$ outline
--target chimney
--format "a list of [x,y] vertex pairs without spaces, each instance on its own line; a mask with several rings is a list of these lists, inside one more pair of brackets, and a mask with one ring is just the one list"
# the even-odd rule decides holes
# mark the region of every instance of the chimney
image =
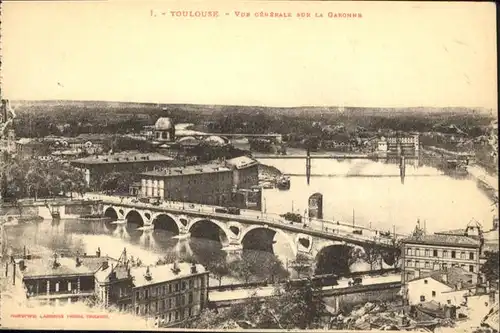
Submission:
[[23,260],[22,259],[19,263],[19,267],[21,271],[24,271],[26,268],[25,261]]
[[178,267],[178,263],[176,262],[173,263],[172,272],[176,275],[180,272],[180,268]]
[[96,256],[99,258],[101,254],[101,251],[99,246],[96,252]]
[[128,259],[127,261],[127,253],[126,248],[124,248],[123,253],[123,263],[127,263]]
[[192,263],[191,266],[191,274],[196,274],[197,272],[197,268],[195,263]]
[[144,276],[147,281],[151,281],[152,280],[152,276],[150,272],[149,266],[148,265],[146,272]]
[[82,263],[80,258],[77,254],[76,261],[76,267],[80,267]]

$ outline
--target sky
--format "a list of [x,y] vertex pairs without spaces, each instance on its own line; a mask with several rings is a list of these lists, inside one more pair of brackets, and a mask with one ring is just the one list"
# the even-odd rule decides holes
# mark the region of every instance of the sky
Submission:
[[[70,2],[56,1],[5,2],[2,6],[2,98],[36,100],[90,100],[177,103],[283,106],[348,106],[371,107],[452,106],[496,108],[497,100],[495,6],[491,3],[374,2],[224,1],[115,1]],[[169,10],[220,11],[218,18],[186,18],[172,17]],[[270,18],[254,17],[260,11],[292,13],[292,18]],[[328,18],[328,12],[343,13],[361,13],[362,18],[339,19]],[[309,12],[314,17],[301,19],[294,16],[299,12]],[[251,17],[236,17],[235,11],[249,12]],[[151,9],[158,13],[166,10],[168,15],[151,16]],[[314,13],[323,13],[323,18],[316,18]]]

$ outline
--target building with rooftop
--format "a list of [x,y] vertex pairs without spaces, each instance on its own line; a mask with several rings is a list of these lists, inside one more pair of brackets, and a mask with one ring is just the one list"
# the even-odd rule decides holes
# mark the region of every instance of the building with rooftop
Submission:
[[39,301],[43,303],[56,304],[71,303],[94,295],[94,274],[99,268],[103,261],[109,260],[109,258],[100,258],[100,255],[92,258],[78,257],[61,257],[55,254],[53,258],[45,258],[23,259],[17,260],[17,266],[19,269],[28,299]]
[[71,161],[72,165],[85,171],[85,173],[87,184],[93,187],[97,186],[104,175],[115,172],[144,172],[153,170],[157,168],[162,168],[170,166],[173,164],[173,158],[156,153],[141,153],[134,151],[125,152],[107,155],[96,155]]
[[189,166],[176,168],[167,168],[160,170],[146,172],[141,174],[141,195],[145,197],[157,197],[168,200],[175,201],[189,202],[213,205],[222,205],[226,203],[231,199],[231,195],[233,188],[233,170],[218,164],[209,164]]
[[170,118],[166,117],[160,117],[156,122],[154,126],[153,134],[154,138],[154,141],[159,142],[171,142],[175,141],[175,126],[173,122]]
[[132,300],[136,315],[141,315],[158,320],[160,326],[168,326],[177,324],[185,320],[197,317],[208,304],[208,292],[209,274],[202,265],[186,263],[176,263],[172,264],[132,268],[130,272],[133,278]]
[[472,277],[473,283],[477,283],[480,264],[480,256],[482,252],[483,241],[481,229],[479,225],[469,224],[466,229],[453,230],[431,234],[427,234],[417,226],[413,235],[407,238],[402,241],[402,280],[403,284],[437,270],[445,270],[456,267],[460,267],[473,275]]
[[225,165],[228,167],[233,169],[233,183],[237,188],[242,189],[249,189],[258,184],[258,161],[247,156],[242,156],[226,160]]
[[234,196],[234,192],[240,189],[248,189],[258,184],[258,161],[245,156],[229,159],[224,162],[171,168],[167,168],[141,173],[141,195],[145,197],[157,197],[163,199],[174,201],[190,202],[213,205],[222,205],[229,204]]

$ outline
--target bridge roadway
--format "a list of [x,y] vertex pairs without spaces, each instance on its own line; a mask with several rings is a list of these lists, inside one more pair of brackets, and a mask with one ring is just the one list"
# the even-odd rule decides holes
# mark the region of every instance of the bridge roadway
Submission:
[[[326,286],[322,288],[322,294],[325,296],[330,296],[357,293],[373,290],[381,290],[385,288],[394,288],[401,284],[401,274],[391,274],[393,275],[370,277],[363,277],[362,285],[356,286],[349,286],[348,284],[350,279],[340,279],[337,286]],[[273,285],[257,288],[242,288],[233,290],[217,291],[209,291],[209,301],[221,305],[228,305],[231,303],[237,303],[251,297],[255,292],[255,296],[259,298],[264,298],[272,296],[275,288]]]
[[249,134],[241,133],[243,134],[233,133],[194,133],[192,134],[176,134],[177,137],[197,136],[200,137],[221,136],[219,137],[246,137],[253,138],[257,137],[270,138],[278,138],[283,136],[280,134]]
[[[387,156],[382,156],[371,154],[321,154],[301,155],[286,155],[264,154],[256,154],[251,156],[255,159],[308,159],[306,158],[315,159],[370,159],[377,160],[396,159],[400,157],[391,155]],[[405,160],[418,159],[418,157],[413,155],[411,156],[405,156]]]
[[[344,241],[361,246],[367,243],[376,244],[387,247],[392,247],[393,243],[393,238],[389,237],[381,237],[379,230],[368,228],[363,226],[331,221],[308,218],[305,226],[301,223],[292,223],[286,220],[278,214],[273,214],[265,213],[253,210],[242,210],[240,215],[217,213],[214,210],[220,206],[205,205],[177,202],[165,201],[156,206],[148,203],[136,202],[131,202],[136,198],[130,197],[111,196],[95,193],[88,193],[84,197],[91,200],[98,200],[105,204],[138,209],[146,209],[151,211],[166,212],[177,214],[186,214],[217,219],[237,221],[250,224],[263,225],[310,235],[338,241]],[[362,230],[363,235],[353,234],[353,230]],[[405,237],[405,235],[396,234],[396,238],[400,238]]]

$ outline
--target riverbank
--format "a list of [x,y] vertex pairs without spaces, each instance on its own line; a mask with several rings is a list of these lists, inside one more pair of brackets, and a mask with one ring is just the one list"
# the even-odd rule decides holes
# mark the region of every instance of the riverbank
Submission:
[[283,174],[278,168],[264,164],[259,163],[258,168],[258,177],[259,179],[272,178],[277,178],[282,176]]

